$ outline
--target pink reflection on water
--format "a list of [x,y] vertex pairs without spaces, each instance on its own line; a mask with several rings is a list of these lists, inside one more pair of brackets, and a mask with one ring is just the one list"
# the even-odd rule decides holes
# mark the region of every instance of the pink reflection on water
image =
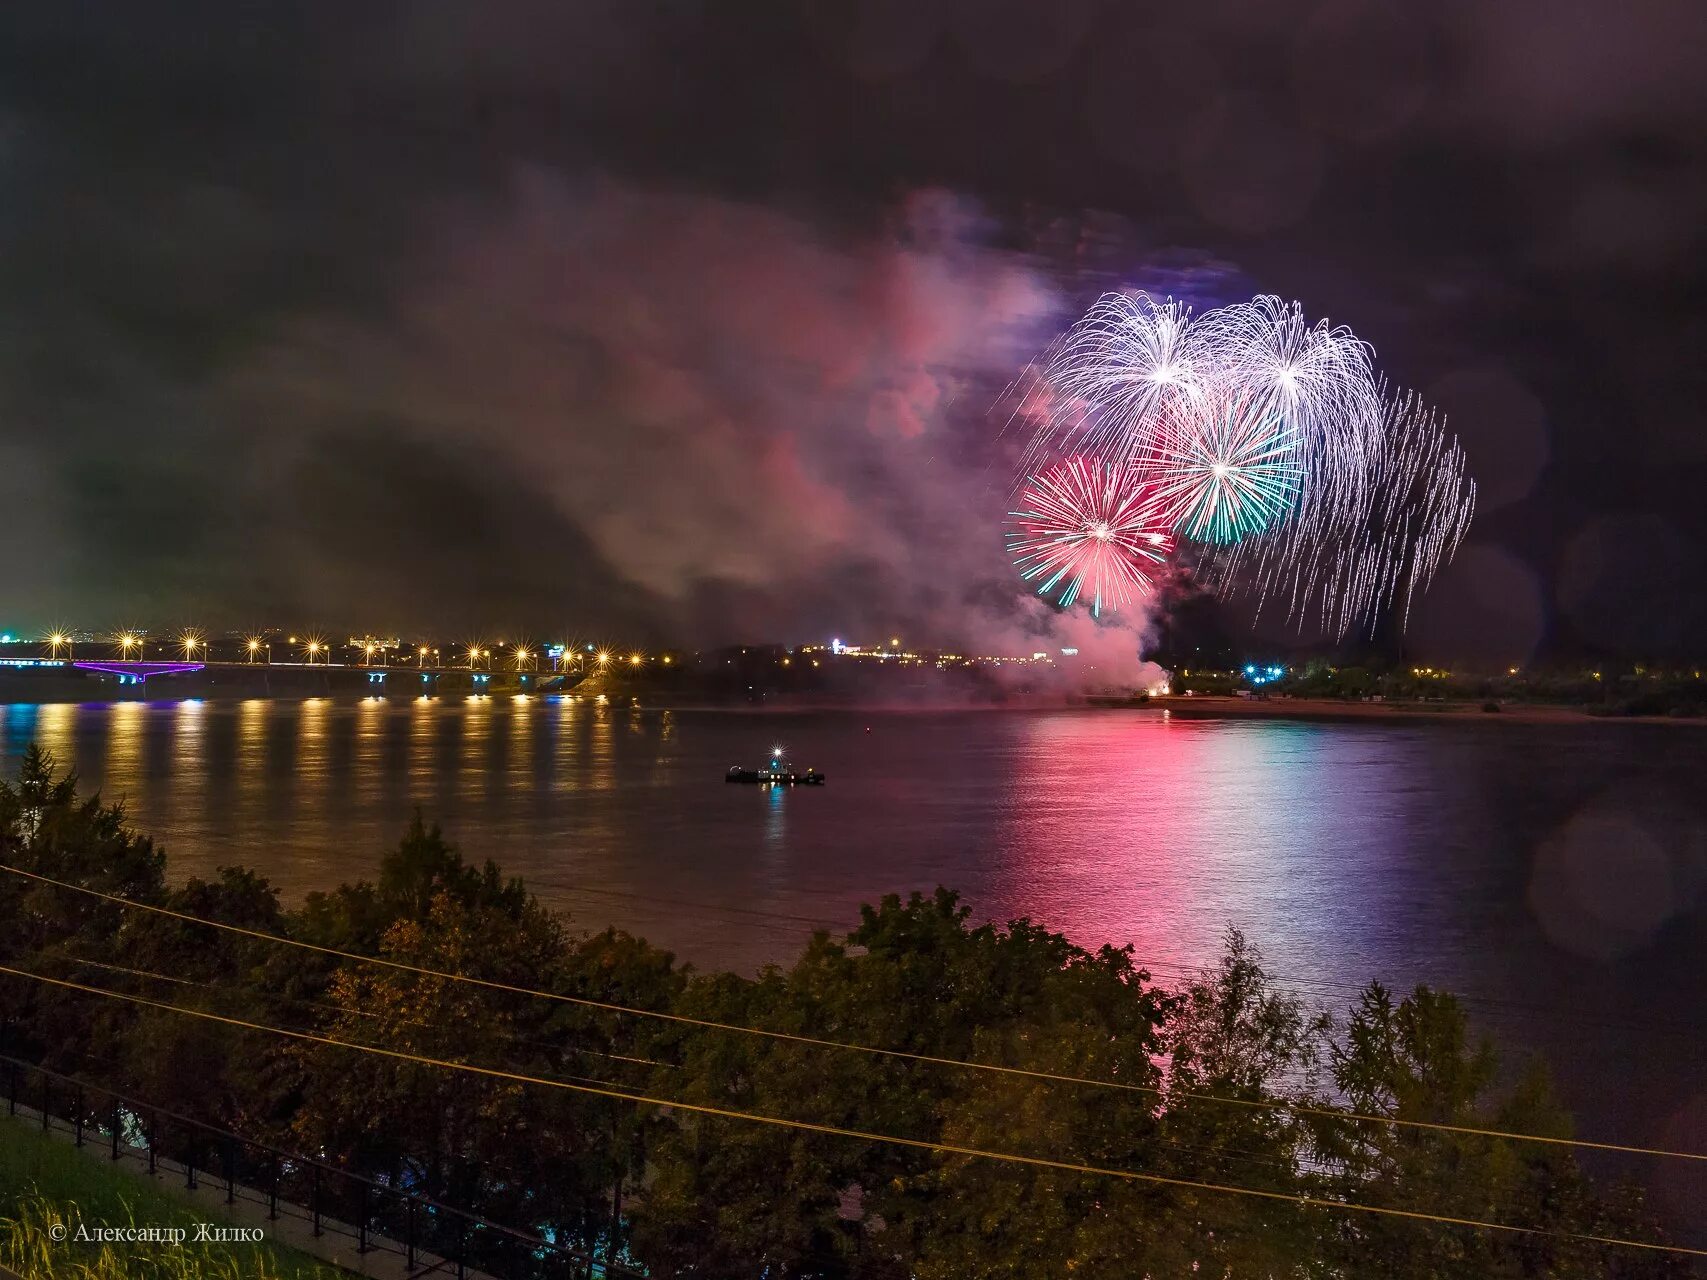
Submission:
[[1213,963],[1228,925],[1244,929],[1279,966],[1320,964],[1324,927],[1348,956],[1373,952],[1385,902],[1400,894],[1398,878],[1386,874],[1396,846],[1394,831],[1407,825],[1420,792],[1406,780],[1404,753],[1361,745],[1355,736],[1326,736],[1306,726],[1183,720],[1158,716],[1038,717],[1025,721],[1019,764],[1026,780],[1008,793],[993,841],[1001,859],[990,880],[991,913],[1024,912],[1092,948],[1106,941],[1136,944],[1140,961],[1158,968]]

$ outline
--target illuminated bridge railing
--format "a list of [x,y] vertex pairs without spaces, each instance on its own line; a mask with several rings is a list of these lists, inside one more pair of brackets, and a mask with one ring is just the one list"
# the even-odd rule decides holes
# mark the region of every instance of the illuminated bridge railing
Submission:
[[124,682],[139,684],[154,676],[173,676],[193,673],[203,670],[206,664],[193,662],[167,663],[112,661],[76,661],[69,665],[81,670],[116,676]]

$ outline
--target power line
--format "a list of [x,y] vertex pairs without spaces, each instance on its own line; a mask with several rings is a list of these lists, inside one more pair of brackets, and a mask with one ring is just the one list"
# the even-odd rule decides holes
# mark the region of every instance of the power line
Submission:
[[[657,895],[635,893],[551,879],[546,881],[552,889],[617,899],[640,904],[661,904],[778,923],[778,927],[794,924],[845,932],[848,922],[846,918],[806,915]],[[1564,1017],[1564,1011],[1546,1005],[1454,991],[1454,998],[1483,1018],[1531,1021]],[[1279,989],[1291,988],[1290,994],[1310,999],[1337,998],[1357,1000],[1368,987],[1326,978],[1309,978],[1264,970]],[[1583,1019],[1578,1012],[1568,1015],[1574,1023],[1612,1030],[1692,1038],[1707,1034],[1707,1026],[1676,1021],[1652,1022],[1599,1018]],[[1148,973],[1165,978],[1192,980],[1215,967],[1177,959],[1159,958],[1148,951],[1137,966]]]
[[[1453,998],[1477,1015],[1478,1020],[1550,1025],[1567,1016],[1574,1025],[1653,1036],[1694,1039],[1707,1034],[1707,1025],[1672,1020],[1587,1018],[1579,1011],[1568,1011],[1555,1006],[1454,990]],[[641,894],[553,879],[530,881],[553,889],[618,899],[641,904],[662,904],[768,922],[775,931],[794,924],[845,932],[848,922],[846,917],[815,916],[653,894]],[[1264,969],[1278,989],[1306,999],[1339,998],[1356,1001],[1367,987],[1333,979],[1296,976]],[[1139,967],[1154,977],[1193,980],[1214,966],[1159,956],[1147,950]],[[841,896],[834,889],[804,888],[799,891],[833,897]],[[916,886],[894,892],[916,892]]]
[[624,1090],[539,1077],[375,1046],[357,1044],[313,1033],[281,1028],[64,980],[0,965],[0,973],[245,1029],[413,1063],[511,1081],[712,1116],[920,1150],[1221,1194],[1242,1195],[1294,1204],[1507,1233],[1705,1258],[1707,1249],[1703,1249],[1501,1223],[1213,1183],[1130,1170],[910,1138],[649,1096]]
[[1707,1154],[1383,1116],[1284,1100],[1245,1099],[1185,1090],[1166,1090],[1151,1086],[945,1057],[752,1027],[631,1006],[437,970],[383,957],[360,954],[205,918],[103,892],[2,864],[1,871],[108,901],[121,906],[358,963],[368,963],[422,976],[615,1013],[823,1048],[831,1048],[935,1065],[1143,1094],[1351,1121],[1565,1147],[1707,1162]]
[[[435,1024],[421,1020],[275,993],[244,986],[226,986],[180,978],[152,971],[94,961],[73,956],[41,954],[48,961],[95,968],[220,995],[243,994],[286,1005],[337,1013],[374,1022],[393,1021],[426,1030],[440,1030]],[[682,1069],[676,1064],[543,1041],[510,1033],[497,1032],[493,1037],[507,1044],[526,1046],[556,1052],[584,1053],[617,1061],[677,1071]],[[1265,1156],[1235,1148],[1213,1148],[1194,1146],[1175,1139],[1158,1139],[1171,1149],[1223,1161],[1280,1167],[1288,1162],[1274,1156]],[[597,1077],[570,1075],[562,1078],[588,1081],[602,1085],[613,1083]]]
[[[436,1024],[398,1014],[384,1013],[242,985],[229,986],[183,978],[148,970],[107,963],[67,954],[43,955],[48,961],[103,970],[138,978],[166,983],[218,995],[244,994],[274,1003],[376,1021],[391,1021],[428,1030],[436,1029]],[[628,1064],[679,1071],[678,1065],[648,1058],[612,1053],[575,1044],[550,1042],[509,1032],[494,1032],[495,1036],[507,1043],[558,1053],[585,1054]]]

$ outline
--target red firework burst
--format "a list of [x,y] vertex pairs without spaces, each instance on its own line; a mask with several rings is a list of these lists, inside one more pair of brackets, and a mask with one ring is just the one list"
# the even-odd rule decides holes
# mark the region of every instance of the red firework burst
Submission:
[[1157,508],[1154,489],[1134,468],[1075,456],[1028,479],[1020,494],[1018,508],[1009,515],[1006,541],[1024,580],[1034,583],[1039,594],[1054,596],[1064,607],[1088,597],[1094,616],[1151,593],[1153,571],[1173,551],[1174,541]]

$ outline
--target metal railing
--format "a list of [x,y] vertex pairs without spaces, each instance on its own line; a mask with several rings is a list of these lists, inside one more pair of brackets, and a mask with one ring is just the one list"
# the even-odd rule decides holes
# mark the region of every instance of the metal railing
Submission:
[[228,1206],[241,1201],[265,1207],[269,1221],[292,1217],[307,1223],[313,1236],[344,1235],[356,1240],[358,1253],[388,1251],[402,1255],[407,1273],[425,1270],[454,1273],[461,1280],[478,1273],[506,1280],[640,1280],[646,1273],[635,1265],[562,1244],[316,1159],[257,1142],[175,1112],[15,1058],[0,1055],[0,1074],[9,1118],[34,1109],[44,1133],[55,1130],[70,1134],[78,1147],[99,1143],[113,1162],[129,1159],[145,1163],[148,1175],[182,1176],[186,1189],[223,1191]]

